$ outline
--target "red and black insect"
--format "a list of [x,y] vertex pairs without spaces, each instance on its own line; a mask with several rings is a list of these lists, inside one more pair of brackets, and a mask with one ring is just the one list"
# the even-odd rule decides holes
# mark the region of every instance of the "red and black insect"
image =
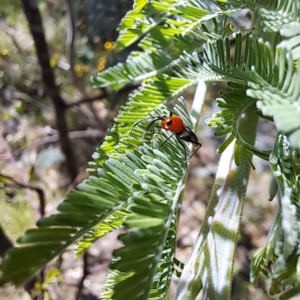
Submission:
[[[195,133],[189,127],[185,125],[181,117],[172,115],[171,111],[169,117],[165,116],[158,116],[148,117],[141,120],[137,122],[133,125],[132,129],[141,122],[145,120],[152,120],[148,125],[145,130],[145,132],[149,130],[154,123],[161,120],[161,124],[158,126],[154,126],[153,129],[156,128],[163,129],[172,133],[162,144],[162,147],[171,137],[175,136],[179,143],[180,143],[184,150],[186,160],[186,146],[183,141],[189,142],[198,148],[193,153],[189,158],[193,157],[200,147],[202,146],[197,137]],[[144,133],[143,137],[146,134]]]

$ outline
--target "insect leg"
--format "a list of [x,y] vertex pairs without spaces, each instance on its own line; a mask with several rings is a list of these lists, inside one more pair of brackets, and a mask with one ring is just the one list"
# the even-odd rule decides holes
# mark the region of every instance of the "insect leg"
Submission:
[[[195,133],[188,127],[186,127],[185,130],[180,137],[184,141],[192,143],[193,145],[197,147],[197,148],[192,154],[189,158],[189,159],[195,155],[195,154],[199,149],[202,145],[198,140],[198,139]],[[187,135],[184,135],[185,134]]]
[[164,146],[167,141],[173,136],[177,133],[175,132],[171,134],[161,145],[162,146]]
[[176,138],[183,148],[184,149],[185,157],[185,162],[186,160],[186,147],[184,143],[183,143],[181,139],[180,134],[176,134],[176,136],[175,134]]
[[185,137],[180,136],[180,140],[181,139],[187,142],[191,143],[198,148],[192,153],[192,154],[189,158],[189,159],[195,155],[195,154],[199,149],[202,145],[203,144],[199,143],[197,138],[196,135],[191,135],[193,136],[187,135],[189,136],[183,136]]
[[[197,146],[196,150],[195,150],[189,158],[190,159],[194,156],[201,146],[202,146],[200,142],[199,144],[196,144]],[[195,144],[194,142],[193,144]]]

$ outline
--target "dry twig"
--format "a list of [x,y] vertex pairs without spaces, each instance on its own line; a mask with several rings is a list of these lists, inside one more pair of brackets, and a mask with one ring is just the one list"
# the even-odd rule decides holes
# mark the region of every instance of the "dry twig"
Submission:
[[50,58],[47,44],[44,33],[40,12],[37,5],[36,0],[22,0],[23,8],[29,24],[30,30],[34,40],[43,80],[47,95],[49,96],[53,103],[55,109],[56,119],[56,124],[59,132],[61,148],[66,158],[66,162],[69,174],[72,180],[77,176],[78,171],[74,154],[68,135],[66,115],[66,105],[60,94],[60,90],[55,81],[55,78],[53,70],[50,65]]

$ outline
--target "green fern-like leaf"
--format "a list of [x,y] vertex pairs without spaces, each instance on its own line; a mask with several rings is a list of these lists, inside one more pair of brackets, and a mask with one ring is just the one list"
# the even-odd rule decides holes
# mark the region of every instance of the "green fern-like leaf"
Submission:
[[258,10],[261,8],[280,11],[281,9],[283,13],[288,13],[295,10],[297,2],[294,0],[286,0],[288,1],[282,0],[267,1],[261,0],[215,0],[211,1],[214,2],[222,7],[226,8],[230,7],[239,8],[248,8],[254,11]]
[[[122,299],[126,298],[135,299],[148,299],[148,295],[157,297],[158,293],[164,293],[167,291],[173,267],[173,262],[175,247],[175,240],[174,230],[170,230],[170,226],[174,227],[173,219],[177,212],[177,204],[184,184],[179,182],[183,179],[183,173],[173,170],[180,166],[180,162],[176,164],[169,162],[172,165],[167,165],[167,161],[163,162],[151,157],[151,153],[167,158],[162,151],[158,150],[153,151],[150,147],[142,148],[144,155],[144,160],[148,163],[153,162],[144,170],[139,170],[138,174],[144,178],[144,182],[142,185],[144,192],[129,199],[129,204],[128,208],[133,214],[126,220],[125,225],[129,228],[138,228],[120,237],[124,247],[115,251],[116,262],[112,264],[111,269],[132,274],[129,278],[117,283],[114,287],[114,294],[113,299]],[[177,160],[176,155],[182,154],[178,148],[176,154],[176,146],[172,143],[168,149],[175,152],[173,158]],[[147,272],[147,280],[141,281],[137,280]],[[154,149],[164,140],[159,139],[159,144],[155,143]],[[109,290],[103,295],[106,300],[105,295],[110,294]],[[163,283],[167,286],[160,290]],[[155,286],[151,289],[153,280]],[[135,257],[138,253],[139,257]]]
[[[209,42],[205,45],[206,57],[206,62],[215,72],[223,75],[225,79],[248,86],[246,95],[258,101],[257,106],[261,111],[264,116],[273,118],[276,125],[279,131],[289,133],[289,137],[292,147],[299,148],[300,129],[300,116],[298,110],[298,100],[300,96],[300,89],[298,83],[300,79],[300,70],[298,61],[294,65],[292,53],[296,57],[298,41],[293,34],[297,34],[297,30],[289,34],[287,30],[282,32],[295,41],[294,43],[288,43],[288,40],[283,41],[277,48],[276,57],[272,58],[272,53],[268,43],[264,43],[260,40],[256,41],[250,36],[246,36],[243,48],[242,37],[240,33],[237,37],[233,58],[230,53],[229,41],[218,40],[214,43]],[[216,119],[209,124],[212,126],[220,126],[224,134],[230,133],[228,127],[221,126],[223,122],[230,122],[234,118],[230,111],[230,105],[221,103],[222,99],[219,105],[227,107],[222,114],[222,118]],[[266,58],[263,60],[258,60],[258,56]],[[293,47],[294,52],[290,52]],[[235,133],[230,130],[233,135]]]
[[131,182],[126,175],[123,181],[118,178],[114,172],[110,173],[112,160],[102,166],[104,175],[99,178],[91,177],[85,181],[81,187],[77,190],[69,192],[64,202],[58,206],[59,213],[45,218],[38,222],[38,227],[27,231],[23,237],[18,240],[19,246],[9,251],[8,254],[1,264],[2,275],[0,279],[0,284],[11,282],[19,285],[31,277],[48,262],[58,255],[102,220],[109,216],[114,211],[120,209],[124,203],[124,194],[129,193],[131,188],[126,185]]
[[123,211],[117,211],[110,215],[103,221],[94,227],[79,240],[77,244],[78,244],[76,250],[76,255],[77,257],[81,255],[98,239],[112,231],[123,226],[124,221],[127,214],[122,212]]
[[[163,20],[163,16],[165,12],[159,13],[156,12],[155,18],[149,18],[148,15],[154,12],[153,8],[149,5],[149,1],[145,0],[135,0],[134,6],[132,11],[128,12],[121,22],[118,28],[120,34],[116,45],[116,49],[119,50],[129,46],[140,39],[142,36],[154,28]],[[169,3],[166,0],[164,5],[171,6],[173,1]]]
[[254,284],[260,276],[270,282],[270,294],[275,295],[280,295],[280,299],[287,299],[299,293],[300,289],[298,265],[299,258],[298,249],[300,235],[298,229],[299,219],[299,209],[298,202],[300,189],[299,180],[300,165],[299,162],[299,151],[293,150],[287,138],[284,134],[279,134],[276,144],[270,156],[270,161],[273,173],[278,185],[278,190],[279,210],[277,218],[270,234],[266,245],[255,253],[252,259],[251,266],[251,279]]
[[[164,20],[165,24],[162,26],[155,26],[149,25],[150,32],[142,39],[139,46],[144,52],[136,52],[130,56],[125,63],[120,63],[116,66],[102,72],[92,79],[92,83],[98,87],[103,87],[110,86],[115,89],[119,89],[130,82],[138,82],[145,79],[162,74],[172,76],[172,69],[181,63],[184,63],[184,58],[185,54],[190,54],[201,49],[202,43],[207,40],[211,35],[202,25],[211,21],[215,21],[216,18],[224,18],[233,11],[227,11],[211,12],[205,9],[201,2],[195,1],[186,1],[187,5],[170,3],[170,1],[161,2],[151,1],[147,6],[147,10],[153,10],[160,9],[164,12],[168,10]],[[134,34],[135,30],[128,26],[134,20],[128,21],[128,14],[124,19],[126,31],[126,39],[131,40],[128,36],[128,31]],[[121,34],[118,41],[123,41],[125,37]],[[147,30],[141,29],[139,36]],[[169,15],[173,15],[173,18],[169,19]],[[215,38],[221,36],[215,34]],[[134,12],[129,12],[130,16]],[[184,23],[182,19],[186,19]],[[139,27],[144,28],[144,26]]]
[[261,89],[261,85],[252,84],[247,91],[248,96],[258,99],[257,106],[265,116],[273,118],[278,130],[289,134],[289,140],[293,148],[300,148],[299,137],[300,139],[300,114],[298,110],[298,100],[300,96],[300,89],[298,83],[300,79],[300,70],[298,61],[295,68],[292,58],[289,52],[284,48],[279,46],[277,52],[273,78],[272,79],[271,84],[264,84],[264,90]]
[[[234,137],[236,139],[235,154],[235,164],[240,165],[241,152],[244,153],[246,158],[250,157],[248,153],[249,150],[256,155],[268,161],[269,153],[270,152],[259,150],[248,143],[244,141],[240,134],[238,129],[240,121],[243,115],[247,108],[255,103],[255,99],[247,97],[245,91],[245,87],[234,84],[229,84],[229,86],[232,87],[232,92],[221,93],[223,98],[217,100],[218,106],[223,109],[223,110],[214,114],[212,118],[210,118],[205,122],[211,127],[218,127],[220,130],[214,133],[216,137],[220,137],[225,135],[229,135],[220,147],[217,152],[222,153],[232,141]],[[248,161],[253,168],[254,167],[250,159]]]
[[[252,153],[270,161],[281,192],[280,204],[282,208],[267,245],[253,259],[252,275],[253,281],[263,275],[271,281],[271,293],[288,296],[299,292],[298,256],[296,248],[299,243],[297,227],[298,210],[297,203],[299,186],[297,152],[291,148],[300,148],[300,118],[298,106],[300,95],[300,60],[300,28],[295,0],[218,0],[212,1],[225,9],[213,11],[205,1],[195,0],[170,0],[156,1],[136,0],[132,11],[126,15],[119,27],[120,34],[116,49],[120,49],[138,42],[140,50],[131,54],[126,62],[98,74],[92,81],[96,87],[111,87],[117,90],[129,83],[142,83],[141,88],[130,95],[128,103],[122,108],[102,146],[94,153],[90,171],[92,175],[75,190],[70,192],[65,200],[58,208],[58,213],[41,220],[35,229],[30,230],[18,241],[19,245],[10,251],[2,263],[0,283],[12,282],[20,284],[33,275],[43,266],[73,243],[78,242],[77,254],[83,253],[95,240],[119,227],[126,228],[127,232],[118,238],[124,246],[114,252],[114,257],[102,299],[166,299],[169,288],[171,276],[176,264],[175,247],[178,212],[186,177],[186,163],[181,147],[175,139],[170,139],[165,146],[160,146],[168,135],[163,133],[154,134],[151,148],[151,132],[142,137],[148,124],[146,119],[131,131],[134,123],[148,116],[169,113],[164,105],[201,80],[215,80],[229,82],[230,92],[223,93],[217,103],[222,110],[208,120],[208,125],[219,129],[215,136],[228,136],[219,149],[219,153],[230,154],[230,158],[222,162],[225,167],[220,170],[199,239],[188,262],[183,271],[177,299],[183,299],[188,294],[196,296],[202,286],[204,295],[212,299],[229,298],[234,253],[251,161]],[[259,115],[273,120],[279,131],[283,133],[269,159],[269,152],[257,150],[254,146],[257,117],[254,111]],[[224,28],[229,14],[245,6],[253,10],[255,28],[245,33],[229,33]],[[183,102],[179,100],[180,106],[174,109],[189,127],[193,127]],[[267,26],[268,35],[262,33],[262,26]],[[224,267],[224,257],[228,258]]]
[[[1,264],[2,277],[0,279],[0,285],[9,282],[20,284],[32,276],[49,261],[58,255],[72,243],[81,239],[79,252],[83,251],[97,238],[122,225],[132,230],[119,238],[125,246],[115,252],[116,260],[112,267],[116,275],[125,280],[113,285],[114,299],[123,299],[130,295],[130,299],[146,299],[148,293],[154,297],[160,294],[164,294],[168,287],[173,269],[176,233],[175,225],[177,220],[178,206],[181,200],[181,192],[184,186],[186,162],[184,160],[182,149],[175,138],[168,141],[168,147],[160,147],[165,137],[159,134],[155,139],[153,148],[145,144],[133,152],[127,151],[127,155],[118,154],[115,159],[110,158],[98,170],[98,177],[92,176],[78,186],[78,190],[69,192],[66,199],[58,208],[59,213],[43,219],[39,222],[37,228],[27,231],[25,235],[17,241],[20,246],[11,250]],[[180,113],[186,124],[192,126],[185,109],[174,109]],[[146,273],[148,279],[141,284],[137,279]],[[135,253],[139,253],[140,260],[136,258]],[[162,285],[166,286],[162,291]],[[141,123],[142,128],[146,125]]]
[[[211,196],[205,217],[197,240],[194,246],[191,254],[185,265],[178,286],[177,295],[176,300],[191,299],[195,299],[202,289],[204,299],[230,299],[230,287],[233,270],[232,267],[239,224],[250,169],[249,160],[243,152],[241,155],[240,166],[236,166],[233,161],[234,153],[234,145],[232,142],[222,154],[218,171],[216,175],[216,181]],[[254,112],[255,106],[252,104],[245,113],[245,118],[242,118],[239,125],[239,130],[243,133],[243,137],[250,145],[254,144],[256,132],[257,118]],[[244,130],[251,126],[253,130]]]

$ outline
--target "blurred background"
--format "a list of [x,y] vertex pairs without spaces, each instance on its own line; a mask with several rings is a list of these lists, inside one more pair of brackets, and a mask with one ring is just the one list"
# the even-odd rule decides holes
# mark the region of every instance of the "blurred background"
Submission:
[[[123,61],[135,46],[120,52],[114,52],[114,42],[117,37],[116,29],[121,19],[132,6],[134,0],[55,0],[38,1],[38,7],[42,18],[43,32],[49,52],[48,66],[40,64],[28,22],[23,12],[21,0],[0,0],[0,260],[12,243],[45,214],[52,214],[69,189],[73,188],[87,176],[86,170],[92,154],[101,143],[111,122],[136,86],[127,86],[117,93],[110,90],[93,88],[89,82],[90,77],[110,66]],[[55,300],[98,299],[105,281],[112,250],[120,245],[116,241],[117,231],[96,242],[83,258],[75,259],[72,247],[46,268],[44,283],[34,283],[34,294],[31,298],[24,288],[5,287],[0,289],[0,300],[13,299],[51,299]],[[213,130],[205,125],[205,120],[218,110],[214,100],[226,86],[218,83],[209,83],[205,102],[197,134],[203,146],[192,159],[179,225],[176,257],[181,261],[185,261],[198,234],[207,206],[219,160],[216,150],[223,140],[214,138]],[[264,243],[276,216],[276,201],[268,202],[268,190],[271,174],[267,163],[255,157],[254,162],[256,170],[252,171],[242,219],[236,259],[232,299],[269,299],[262,284],[255,290],[249,282],[249,255]],[[276,133],[272,123],[260,119],[257,147],[271,150]],[[251,13],[246,10],[232,18],[243,28],[249,28]],[[189,107],[194,95],[194,90],[190,89],[184,95]],[[59,95],[51,87],[51,75],[45,87],[45,79],[51,72]],[[67,143],[59,143],[58,133],[65,129]],[[178,279],[174,276],[172,283],[171,299],[173,299]]]

